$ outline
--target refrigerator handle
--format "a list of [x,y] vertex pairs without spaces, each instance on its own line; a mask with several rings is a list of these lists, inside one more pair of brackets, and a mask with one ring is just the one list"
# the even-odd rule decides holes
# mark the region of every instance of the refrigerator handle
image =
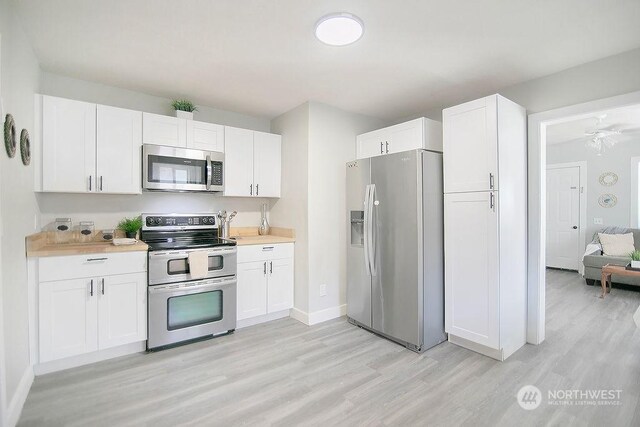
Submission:
[[374,223],[373,219],[374,211],[375,189],[375,184],[371,184],[369,192],[368,207],[369,216],[367,232],[368,236],[368,245],[369,267],[371,272],[371,276],[376,276],[377,272],[375,262],[375,240],[376,240]]
[[369,261],[369,255],[368,251],[369,245],[368,241],[369,239],[368,231],[369,217],[369,205],[370,185],[367,185],[365,189],[364,206],[364,211],[363,234],[364,240],[363,244],[364,248],[364,256],[365,268],[368,276],[371,276]]

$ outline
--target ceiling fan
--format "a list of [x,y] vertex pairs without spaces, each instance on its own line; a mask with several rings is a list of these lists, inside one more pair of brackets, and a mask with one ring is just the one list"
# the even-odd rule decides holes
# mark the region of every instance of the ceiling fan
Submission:
[[615,137],[616,135],[620,135],[624,132],[615,125],[605,124],[606,114],[603,114],[596,117],[596,122],[595,127],[585,130],[584,136],[587,137],[586,146],[596,151],[599,156],[616,145],[619,141]]

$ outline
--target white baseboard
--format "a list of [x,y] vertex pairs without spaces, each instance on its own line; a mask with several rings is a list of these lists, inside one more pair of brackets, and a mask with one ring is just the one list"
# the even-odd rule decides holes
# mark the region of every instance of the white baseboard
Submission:
[[291,317],[299,321],[308,325],[313,325],[346,315],[346,304],[343,305],[332,307],[322,310],[310,313],[304,312],[294,307],[291,311]]
[[31,366],[29,366],[24,373],[10,402],[7,409],[7,426],[14,426],[18,423],[21,413],[34,379],[34,372]]
[[36,376],[89,364],[117,357],[146,351],[146,341],[142,341],[133,343],[81,355],[41,363],[34,366],[33,370]]
[[290,316],[290,311],[289,309],[277,312],[242,320],[237,321],[236,328],[237,329],[245,328],[246,327],[283,318]]

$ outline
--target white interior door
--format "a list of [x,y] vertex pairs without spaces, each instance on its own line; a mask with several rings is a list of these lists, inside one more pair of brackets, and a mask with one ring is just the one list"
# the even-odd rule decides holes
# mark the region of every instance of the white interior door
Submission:
[[547,267],[559,268],[573,270],[578,270],[581,261],[580,226],[580,166],[552,168],[547,169],[547,238],[546,263]]

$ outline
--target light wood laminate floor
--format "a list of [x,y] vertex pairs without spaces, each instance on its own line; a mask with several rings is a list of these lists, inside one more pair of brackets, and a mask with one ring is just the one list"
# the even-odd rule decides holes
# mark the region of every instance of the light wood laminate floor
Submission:
[[[103,425],[107,426],[134,425],[172,426],[177,425],[223,426],[240,425],[340,425],[433,425],[506,426],[563,425],[640,426],[640,331],[633,322],[632,315],[640,304],[640,292],[616,289],[603,300],[598,298],[600,288],[586,286],[575,272],[549,271],[547,289],[547,340],[540,346],[527,345],[505,362],[501,363],[448,343],[444,343],[420,355],[347,323],[344,318],[309,327],[289,318],[240,330],[232,335],[152,354],[133,355],[36,378],[23,411],[19,425]],[[525,384],[537,385],[545,397],[549,389],[622,389],[621,405],[613,407],[553,406],[544,403],[536,410],[526,411],[519,407],[514,395]]]

